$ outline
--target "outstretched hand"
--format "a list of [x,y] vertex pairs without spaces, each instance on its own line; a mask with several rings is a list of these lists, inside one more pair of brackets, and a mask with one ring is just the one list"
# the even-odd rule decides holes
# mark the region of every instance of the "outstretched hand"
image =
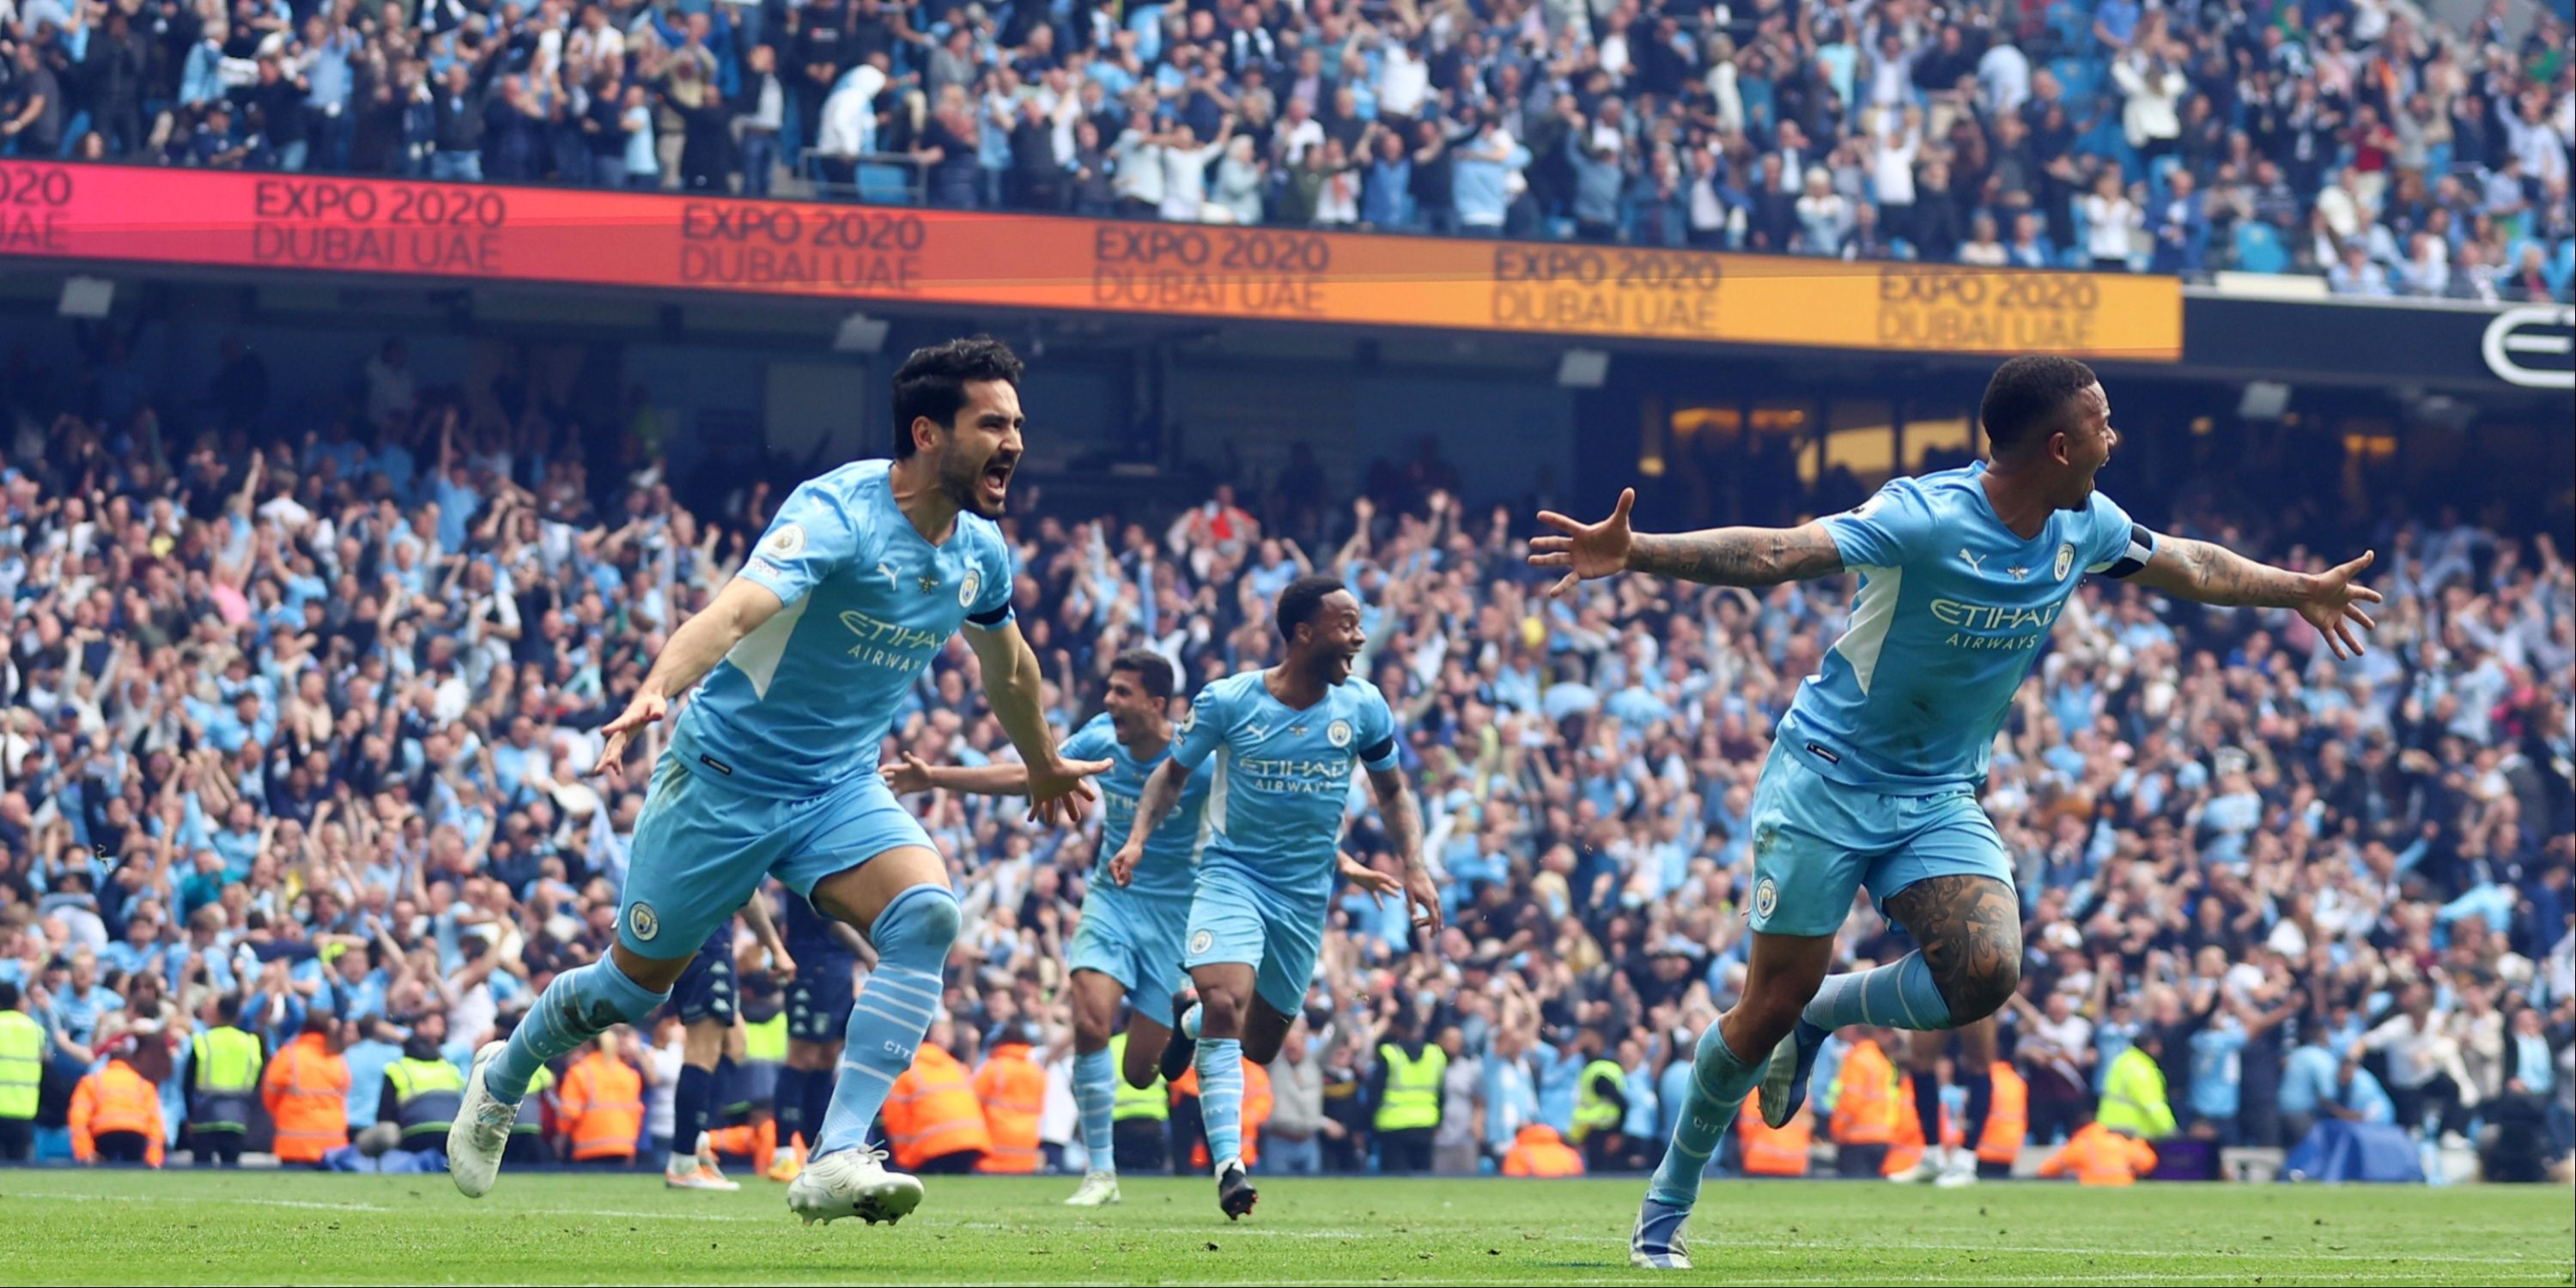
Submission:
[[1551,597],[1567,593],[1582,581],[1625,572],[1634,537],[1629,520],[1635,497],[1633,488],[1623,490],[1609,518],[1587,525],[1553,511],[1541,511],[1538,521],[1560,533],[1533,538],[1528,563],[1534,567],[1568,570],[1547,592]]
[[1389,895],[1401,895],[1402,883],[1392,875],[1380,872],[1345,853],[1336,853],[1337,871],[1342,878],[1370,894],[1373,900],[1382,906],[1384,898]]
[[1091,776],[1108,772],[1113,766],[1109,759],[1093,760],[1056,760],[1046,765],[1031,765],[1028,770],[1029,818],[1042,823],[1067,826],[1078,825],[1084,817],[1089,804],[1097,800],[1097,790],[1086,780]]
[[2352,627],[2357,623],[2364,633],[2375,630],[2375,620],[2359,605],[2383,602],[2382,594],[2353,580],[2375,561],[2375,551],[2368,552],[2317,577],[2310,595],[2295,607],[2300,616],[2323,634],[2335,656],[2340,659],[2359,656],[2365,649]]
[[595,767],[596,773],[613,781],[622,777],[626,747],[632,733],[666,718],[669,702],[663,695],[648,688],[639,692],[622,713],[603,727],[604,742]]
[[880,776],[891,792],[897,795],[913,795],[933,790],[931,766],[914,752],[904,751],[898,764],[881,766]]

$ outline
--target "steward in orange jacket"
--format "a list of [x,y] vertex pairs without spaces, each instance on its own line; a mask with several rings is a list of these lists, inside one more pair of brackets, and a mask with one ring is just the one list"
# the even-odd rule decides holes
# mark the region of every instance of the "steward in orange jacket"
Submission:
[[1759,1088],[1748,1098],[1737,1118],[1743,1169],[1747,1176],[1795,1177],[1808,1175],[1812,1140],[1812,1117],[1803,1107],[1787,1126],[1776,1129],[1768,1127],[1762,1116]]
[[[963,1172],[973,1170],[992,1146],[992,1138],[966,1069],[942,1044],[926,1037],[917,1049],[914,1061],[892,1086],[882,1112],[883,1126],[898,1167],[905,1171]],[[936,1025],[933,1034],[946,1036]]]
[[1541,1121],[1520,1127],[1503,1161],[1502,1175],[1516,1178],[1557,1178],[1581,1176],[1585,1169],[1580,1153],[1565,1143],[1552,1126]]
[[345,1108],[351,1073],[336,1044],[338,1022],[323,1011],[309,1012],[301,1035],[278,1052],[264,1070],[260,1085],[262,1102],[275,1125],[274,1151],[280,1162],[321,1165],[329,1151],[349,1144]]
[[165,1126],[157,1084],[136,1069],[131,1054],[133,1038],[128,1037],[125,1052],[112,1056],[103,1068],[82,1078],[75,1089],[69,1112],[69,1125],[75,1157],[84,1164],[108,1161],[142,1162],[156,1169],[164,1164]]
[[1015,1040],[997,1044],[973,1078],[973,1088],[979,1101],[990,1142],[989,1152],[975,1165],[978,1172],[1005,1174],[1034,1174],[1040,1167],[1039,1122],[1046,1091],[1046,1073],[1030,1059],[1031,1044]]
[[1992,1096],[1986,1122],[1975,1147],[1980,1163],[2009,1169],[2015,1163],[2026,1140],[2028,1127],[2028,1084],[2009,1061],[1997,1060],[1990,1069]]
[[2128,1186],[2155,1168],[2158,1154],[2147,1142],[2119,1134],[2097,1122],[2086,1124],[2040,1167],[2039,1176],[2056,1177],[2073,1173],[2081,1184],[2089,1186]]
[[[1244,1088],[1240,1119],[1240,1159],[1248,1169],[1258,1163],[1258,1140],[1261,1129],[1272,1115],[1275,1105],[1272,1083],[1265,1067],[1246,1059],[1242,1064]],[[1199,1085],[1194,1064],[1170,1089],[1173,1102],[1198,1096]],[[1212,1166],[1203,1129],[1192,1147],[1192,1166],[1203,1171]]]
[[1827,1132],[1837,1147],[1837,1172],[1846,1177],[1877,1175],[1897,1131],[1900,1103],[1909,1103],[1898,1092],[1896,1069],[1876,1040],[1865,1037],[1850,1046],[1834,1082],[1833,1105]]
[[[1910,1071],[1900,1076],[1896,1089],[1896,1126],[1880,1169],[1883,1176],[1896,1176],[1915,1168],[1926,1152],[1926,1135],[1914,1098],[1914,1075]],[[1949,1118],[1945,1107],[1942,1111],[1945,1144],[1949,1143]]]
[[571,1158],[577,1162],[627,1163],[633,1160],[645,1118],[642,1077],[636,1068],[609,1052],[608,1039],[603,1037],[567,1071],[557,1095],[558,1118],[570,1140]]

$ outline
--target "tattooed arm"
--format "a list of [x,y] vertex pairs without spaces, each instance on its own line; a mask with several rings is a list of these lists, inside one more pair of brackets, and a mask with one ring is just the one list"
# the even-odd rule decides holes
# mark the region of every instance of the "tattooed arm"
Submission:
[[1729,527],[1676,535],[1637,534],[1629,526],[1635,491],[1624,490],[1611,516],[1596,524],[1583,524],[1555,512],[1541,512],[1540,521],[1560,534],[1539,536],[1531,542],[1530,565],[1567,570],[1548,593],[1563,594],[1581,581],[1624,572],[1640,572],[1711,585],[1762,586],[1831,575],[1843,571],[1843,558],[1833,538],[1819,522],[1788,529]]
[[1428,946],[1443,926],[1439,894],[1422,854],[1423,825],[1420,807],[1403,772],[1399,768],[1369,769],[1368,773],[1392,847],[1402,862],[1406,896],[1415,907],[1414,924],[1425,932],[1424,946]]
[[2357,624],[2365,633],[2376,626],[2361,604],[2381,602],[2381,594],[2353,580],[2374,561],[2373,551],[2321,574],[2300,573],[2259,563],[2212,543],[2159,535],[2151,558],[2129,580],[2180,598],[2218,606],[2292,608],[2324,635],[2337,658],[2358,655],[2363,647],[2352,628]]
[[1840,552],[1821,524],[1813,522],[1789,529],[1727,527],[1674,535],[1632,534],[1627,570],[1712,585],[1756,587],[1833,575],[1845,570]]

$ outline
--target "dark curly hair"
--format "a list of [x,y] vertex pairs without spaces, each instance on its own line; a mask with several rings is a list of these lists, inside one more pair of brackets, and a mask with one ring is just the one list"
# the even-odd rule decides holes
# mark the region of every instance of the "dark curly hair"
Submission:
[[948,426],[967,401],[965,386],[973,382],[1000,381],[1018,386],[1025,366],[1004,342],[980,335],[915,349],[897,371],[893,384],[894,457],[909,458],[916,449],[911,427],[917,419],[926,417],[939,424]]

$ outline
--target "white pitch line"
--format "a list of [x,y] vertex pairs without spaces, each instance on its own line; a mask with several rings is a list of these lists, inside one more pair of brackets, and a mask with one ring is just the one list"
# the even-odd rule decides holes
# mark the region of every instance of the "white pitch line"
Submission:
[[8,1194],[11,1200],[118,1203],[238,1204],[286,1208],[381,1213],[394,1213],[402,1209],[371,1204],[246,1197],[192,1197],[171,1195],[51,1193],[19,1193]]
[[[2244,1261],[2249,1269],[2269,1263],[2267,1259],[2337,1262],[2375,1262],[2421,1256],[2404,1252],[2307,1251],[2294,1248],[2231,1251],[2111,1249],[2097,1246],[1905,1243],[1866,1245],[1821,1241],[1793,1241],[1743,1249],[1717,1249],[1744,1255],[1813,1250],[1850,1254],[1926,1252],[2173,1259],[2178,1256],[2199,1256],[2222,1262]],[[1108,1237],[1165,1235],[1193,1238],[1348,1240],[1413,1237],[1411,1232],[1349,1228],[1295,1229],[1158,1224],[1106,1223],[1076,1227],[1078,1232]],[[392,1214],[425,1210],[364,1203],[231,1196],[204,1198],[170,1195],[111,1195],[64,1193],[14,1193],[13,1199],[68,1202],[221,1203],[292,1209]],[[785,1225],[787,1219],[726,1213],[610,1209],[493,1207],[490,1211],[506,1215]],[[2443,1262],[2562,1270],[2576,1262],[2521,1257],[2448,1255],[2436,1259]],[[1036,1222],[979,1221],[941,1222],[937,1228],[1065,1233],[1068,1228]],[[1618,1242],[1601,1236],[1555,1233],[1532,1236],[1515,1232],[1509,1240],[1493,1235],[1497,1243],[1592,1244]],[[2206,1278],[2145,1272],[2115,1276],[2052,1276],[2044,1283]],[[1445,1231],[1426,1237],[1455,1238],[1462,1232]],[[2393,1281],[2421,1276],[2379,1276]]]

